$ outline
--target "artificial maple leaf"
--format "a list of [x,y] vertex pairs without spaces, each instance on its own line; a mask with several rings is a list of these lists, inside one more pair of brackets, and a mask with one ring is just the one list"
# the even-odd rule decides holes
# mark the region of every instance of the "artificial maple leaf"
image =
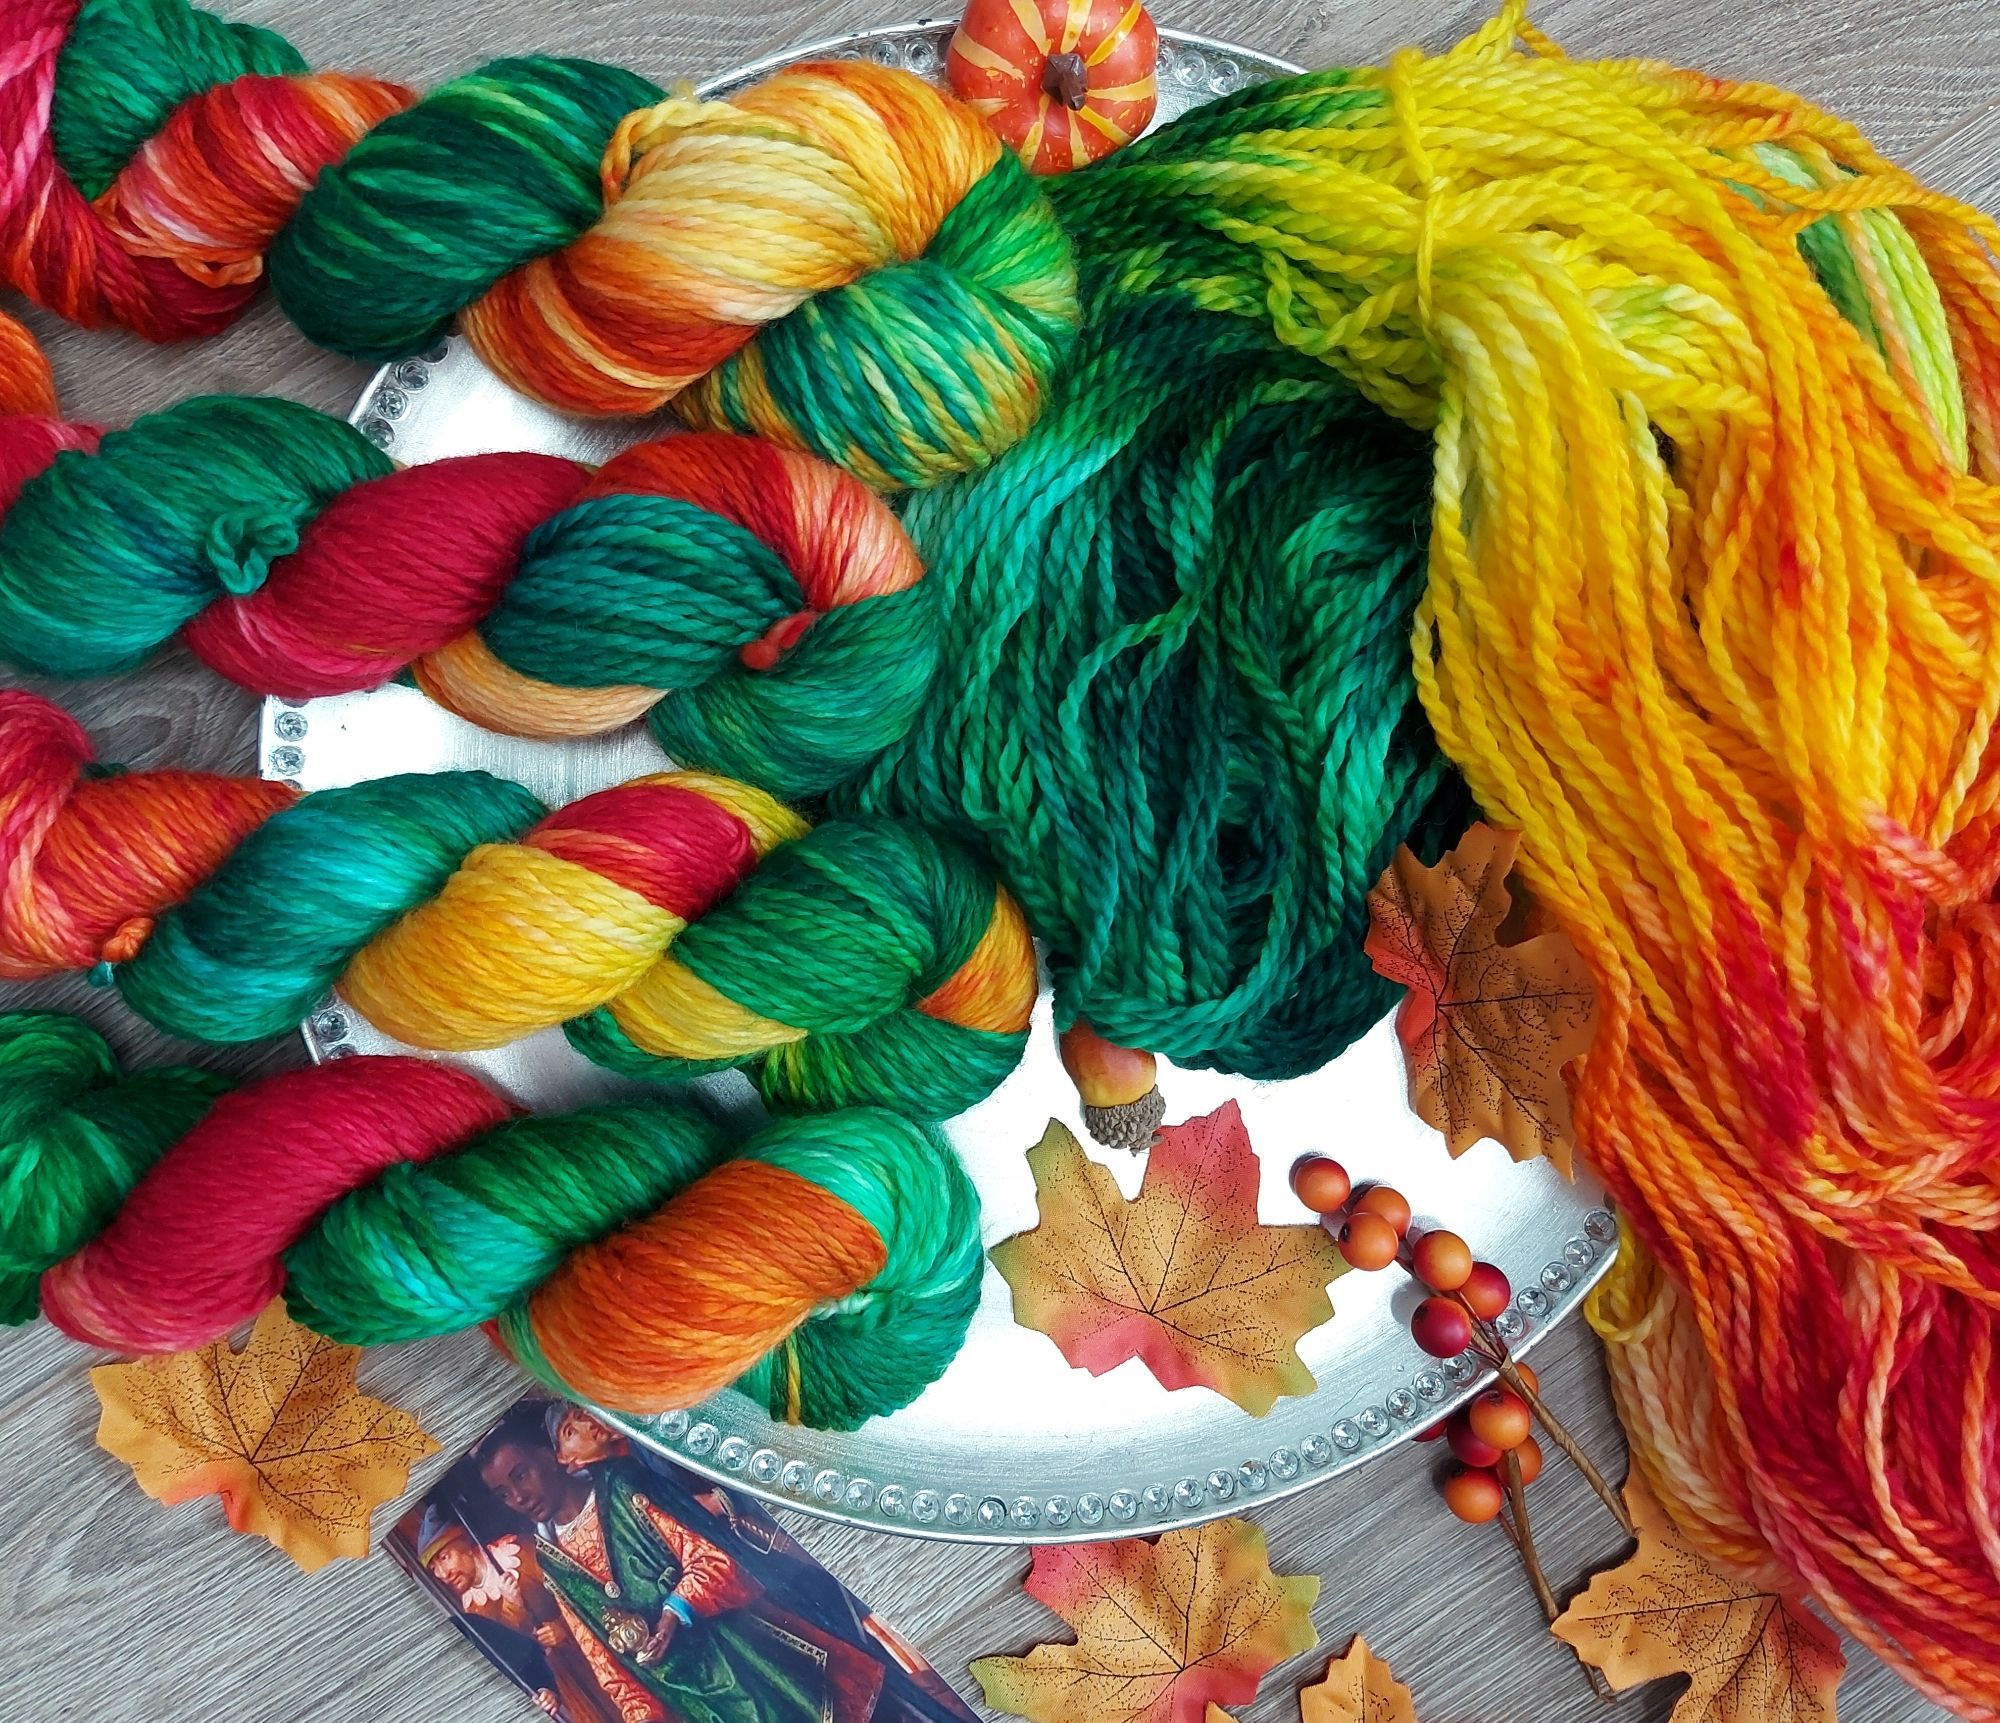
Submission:
[[1075,1644],[1035,1646],[1026,1657],[988,1657],[971,1663],[988,1705],[1042,1723],[1202,1723],[1212,1705],[1248,1702],[1268,1669],[1317,1643],[1309,1612],[1321,1582],[1314,1576],[1274,1576],[1262,1532],[1247,1520],[1229,1519],[1159,1537],[1036,1548],[1024,1589],[1073,1626]]
[[1433,868],[1425,868],[1405,846],[1369,894],[1371,925],[1364,946],[1378,972],[1409,990],[1396,1015],[1396,1031],[1405,1051],[1411,1107],[1445,1136],[1452,1156],[1490,1135],[1518,1161],[1543,1154],[1568,1174],[1571,1164],[1571,1112],[1563,1067],[1589,1047],[1594,1021],[1595,991],[1578,951],[1560,931],[1539,932],[1516,943],[1502,943],[1503,926],[1515,906],[1506,884],[1520,838],[1478,824]]
[[410,1466],[438,1446],[408,1414],[359,1392],[354,1379],[359,1349],[335,1344],[292,1322],[275,1301],[258,1318],[240,1353],[224,1339],[192,1352],[94,1368],[89,1375],[102,1407],[98,1445],[128,1464],[145,1492],[170,1505],[211,1493],[220,1497],[232,1529],[264,1535],[308,1572],[337,1557],[367,1554],[370,1510],[404,1489]]
[[1552,1631],[1603,1672],[1615,1690],[1683,1673],[1693,1681],[1671,1712],[1670,1723],[1832,1723],[1845,1658],[1835,1635],[1797,1600],[1720,1575],[1676,1530],[1636,1474],[1626,1483],[1625,1501],[1638,1532],[1638,1548],[1624,1564],[1598,1575],[1553,1625]]
[[1258,1166],[1238,1109],[1232,1102],[1216,1113],[1158,1133],[1137,1199],[1127,1203],[1107,1170],[1087,1157],[1071,1134],[1055,1122],[1028,1156],[1038,1195],[1040,1226],[997,1244],[990,1256],[1013,1291],[1016,1320],[1051,1337],[1071,1364],[1099,1375],[1137,1356],[1168,1389],[1199,1385],[1216,1389],[1255,1417],[1265,1414],[1279,1396],[1309,1393],[1315,1381],[1295,1351],[1298,1338],[1332,1317],[1326,1287],[1345,1267],[1329,1234],[1319,1225],[1265,1226],[1257,1221]]
[[1363,1638],[1357,1635],[1344,1656],[1330,1662],[1323,1682],[1300,1692],[1301,1723],[1417,1723],[1409,1690],[1394,1678],[1388,1665],[1373,1654]]

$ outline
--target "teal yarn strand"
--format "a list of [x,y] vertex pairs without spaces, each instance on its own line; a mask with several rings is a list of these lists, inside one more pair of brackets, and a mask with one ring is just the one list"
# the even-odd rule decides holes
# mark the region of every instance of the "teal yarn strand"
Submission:
[[500,277],[537,257],[559,250],[586,231],[604,211],[599,165],[621,119],[662,99],[658,87],[631,72],[583,60],[528,57],[496,60],[443,86],[415,107],[382,122],[322,174],[268,254],[270,283],[285,312],[309,339],[355,358],[379,361],[411,354],[446,333],[454,317]]
[[289,401],[249,397],[194,398],[106,436],[95,455],[67,449],[27,483],[0,521],[0,657],[40,674],[87,678],[127,672],[216,600],[257,590],[274,560],[297,549],[303,529],[334,499],[355,484],[390,473],[393,464],[345,423]]
[[169,1068],[125,1078],[104,1039],[84,1022],[55,1013],[24,1012],[0,1015],[0,1218],[0,1324],[17,1325],[32,1320],[39,1309],[37,1286],[42,1272],[100,1231],[136,1180],[232,1086],[226,1078],[186,1068]]
[[1429,461],[1422,441],[1379,415],[1325,367],[1283,349],[1252,320],[1221,317],[1151,283],[1138,256],[1102,268],[1089,231],[1077,235],[1089,316],[1077,355],[1037,427],[994,469],[913,497],[904,514],[945,618],[942,678],[909,736],[839,799],[841,805],[912,816],[981,842],[1045,943],[1060,1023],[1084,1016],[1108,1038],[1188,1064],[1277,1079],[1317,1069],[1385,1014],[1393,995],[1365,958],[1366,894],[1402,842],[1433,851],[1453,833],[1465,803],[1424,722],[1410,665],[1409,628],[1423,583]]
[[275,814],[240,844],[225,866],[161,918],[139,953],[115,971],[120,992],[132,1009],[170,1033],[211,1042],[250,1041],[292,1029],[324,998],[358,949],[413,908],[432,899],[475,847],[516,838],[547,813],[541,801],[516,784],[478,772],[393,776],[316,793]]
[[524,1117],[488,1132],[457,1152],[426,1163],[397,1165],[330,1208],[287,1256],[287,1305],[296,1320],[331,1339],[360,1346],[412,1340],[465,1329],[496,1317],[552,1275],[569,1252],[652,1210],[732,1155],[732,1142],[720,1126],[689,1105],[657,1102],[600,1106],[567,1115]]

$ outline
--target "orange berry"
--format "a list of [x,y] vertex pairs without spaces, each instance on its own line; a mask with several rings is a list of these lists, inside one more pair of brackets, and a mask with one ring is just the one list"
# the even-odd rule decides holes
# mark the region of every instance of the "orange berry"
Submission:
[[1292,1169],[1291,1182],[1295,1195],[1307,1208],[1320,1215],[1333,1214],[1345,1204],[1351,1191],[1351,1179],[1339,1162],[1323,1156],[1312,1156],[1301,1160]]
[[1532,1415],[1527,1402],[1505,1387],[1493,1387],[1482,1391],[1471,1403],[1467,1412],[1469,1426],[1482,1440],[1501,1450],[1515,1449],[1531,1435]]
[[1485,1523],[1499,1517],[1505,1497],[1503,1486],[1492,1472],[1484,1468],[1467,1468],[1454,1472],[1443,1483],[1443,1495],[1447,1506],[1456,1517],[1468,1524]]
[[1458,1234],[1444,1230],[1433,1230],[1421,1235],[1413,1248],[1412,1263],[1415,1274],[1437,1293],[1450,1293],[1462,1287],[1471,1271],[1474,1259],[1468,1245]]
[[1457,1291],[1476,1317],[1486,1321],[1495,1320],[1507,1307],[1512,1295],[1511,1285],[1503,1272],[1492,1263],[1474,1262],[1466,1279]]
[[1349,1215],[1336,1237],[1337,1245],[1348,1264],[1356,1269],[1375,1270],[1387,1268],[1395,1261],[1400,1243],[1395,1228],[1378,1214],[1370,1212],[1358,1212]]
[[1541,1473],[1543,1466],[1543,1453],[1537,1441],[1531,1434],[1512,1450],[1520,1469],[1523,1485],[1532,1484]]
[[1355,1202],[1354,1211],[1377,1214],[1392,1226],[1400,1239],[1411,1225],[1411,1210],[1407,1199],[1393,1187],[1378,1184],[1369,1186]]
[[1539,1395],[1539,1377],[1532,1368],[1524,1364],[1517,1363],[1514,1367],[1516,1372],[1524,1382],[1528,1390]]

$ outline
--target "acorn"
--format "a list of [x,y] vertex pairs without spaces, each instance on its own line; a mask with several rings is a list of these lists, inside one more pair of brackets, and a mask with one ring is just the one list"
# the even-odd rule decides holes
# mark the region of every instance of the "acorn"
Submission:
[[1149,1147],[1164,1118],[1164,1101],[1156,1084],[1157,1062],[1152,1054],[1115,1045],[1099,1035],[1080,1018],[1058,1038],[1061,1060],[1082,1099],[1085,1125],[1094,1139],[1103,1145],[1137,1151]]

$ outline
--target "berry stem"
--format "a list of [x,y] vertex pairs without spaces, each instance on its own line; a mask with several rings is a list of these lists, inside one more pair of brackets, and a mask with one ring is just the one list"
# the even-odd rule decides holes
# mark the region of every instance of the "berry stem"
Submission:
[[[1503,1457],[1502,1471],[1513,1523],[1503,1515],[1502,1522],[1514,1542],[1522,1564],[1549,1623],[1553,1625],[1559,1617],[1560,1609],[1540,1562],[1534,1544],[1528,1514],[1524,1484],[1518,1454],[1510,1450]],[[1595,1667],[1578,1659],[1594,1691],[1602,1702],[1610,1702],[1614,1697],[1605,1679]]]
[[1627,1537],[1636,1538],[1636,1530],[1618,1494],[1613,1489],[1582,1448],[1516,1366],[1503,1339],[1491,1324],[1477,1316],[1466,1306],[1475,1331],[1475,1350],[1494,1368],[1503,1382],[1527,1402],[1529,1407],[1557,1447],[1574,1463]]
[[1524,1399],[1551,1439],[1577,1467],[1628,1537],[1636,1537],[1636,1530],[1622,1501],[1568,1430],[1548,1407],[1537,1391],[1522,1375],[1504,1347],[1495,1336],[1497,1351],[1490,1359],[1503,1382]]

